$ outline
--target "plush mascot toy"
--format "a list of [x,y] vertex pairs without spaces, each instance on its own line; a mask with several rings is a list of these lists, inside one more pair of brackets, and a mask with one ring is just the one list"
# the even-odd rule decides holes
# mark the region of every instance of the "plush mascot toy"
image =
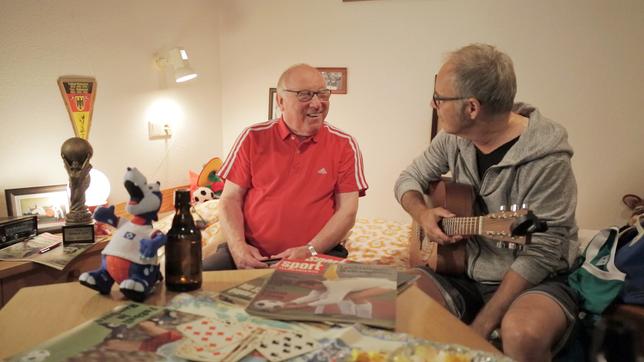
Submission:
[[141,303],[153,291],[156,283],[162,280],[159,264],[157,258],[157,250],[166,243],[166,236],[158,230],[153,230],[152,221],[157,220],[162,198],[158,183],[148,184],[145,176],[136,169],[128,167],[124,179],[124,185],[130,197],[126,210],[134,217],[129,221],[119,220],[114,211],[114,206],[98,208],[93,217],[98,221],[107,223],[117,228],[108,244],[103,251],[101,267],[95,271],[82,273],[79,279],[80,283],[103,294],[109,294],[115,281],[119,284],[120,290],[127,298]]

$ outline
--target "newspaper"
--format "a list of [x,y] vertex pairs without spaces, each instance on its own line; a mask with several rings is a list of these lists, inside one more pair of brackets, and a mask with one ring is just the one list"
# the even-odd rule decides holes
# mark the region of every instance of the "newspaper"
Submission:
[[254,279],[242,283],[227,289],[223,290],[217,295],[218,299],[224,302],[240,306],[245,308],[261,289],[265,283],[270,278],[270,274],[266,274]]
[[42,233],[24,241],[22,241],[0,250],[0,260],[11,261],[29,261],[44,265],[58,270],[62,270],[74,259],[86,250],[94,245],[94,243],[83,244],[79,243],[65,246],[62,245],[62,234]]

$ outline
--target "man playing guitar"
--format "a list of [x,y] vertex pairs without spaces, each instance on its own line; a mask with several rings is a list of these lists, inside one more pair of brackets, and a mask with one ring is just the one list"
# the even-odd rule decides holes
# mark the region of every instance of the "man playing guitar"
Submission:
[[[576,185],[570,162],[573,153],[564,127],[544,117],[535,107],[521,103],[515,104],[516,80],[511,59],[493,46],[473,43],[450,54],[435,78],[432,106],[438,114],[439,124],[442,129],[432,141],[430,146],[401,173],[395,185],[396,198],[430,239],[438,243],[439,247],[458,248],[465,251],[462,258],[442,259],[439,251],[439,265],[446,266],[435,271],[428,267],[424,268],[432,281],[432,296],[484,337],[489,338],[493,331],[499,330],[504,353],[519,361],[548,360],[564,346],[573,328],[578,309],[578,297],[566,282],[567,274],[573,263],[577,249],[577,228],[575,219]],[[548,224],[548,231],[535,233],[526,248],[497,248],[496,241],[484,236],[466,238],[461,235],[448,235],[439,225],[441,220],[456,216],[452,211],[438,205],[428,205],[423,196],[428,190],[431,182],[440,180],[448,171],[455,182],[472,186],[475,192],[475,214],[480,215],[496,211],[502,206],[527,204],[533,212]]]

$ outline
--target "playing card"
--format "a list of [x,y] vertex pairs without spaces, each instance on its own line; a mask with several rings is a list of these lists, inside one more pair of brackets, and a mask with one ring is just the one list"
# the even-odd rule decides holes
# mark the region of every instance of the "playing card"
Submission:
[[260,344],[262,340],[264,331],[263,329],[254,329],[244,340],[240,341],[236,349],[231,352],[223,361],[226,362],[235,362],[240,360],[247,355],[256,349]]
[[271,333],[265,333],[265,335],[257,349],[265,358],[272,362],[282,361],[314,350],[319,348],[319,344],[312,338],[302,333],[296,332],[284,332],[279,334]]
[[237,347],[237,344],[233,344],[229,346],[225,346],[222,348],[216,349],[206,344],[197,342],[190,339],[185,339],[177,348],[174,354],[178,357],[190,360],[209,362],[216,362],[221,361]]
[[235,344],[247,336],[250,332],[243,324],[233,325],[229,325],[226,323],[215,319],[207,318],[202,318],[176,327],[184,336],[193,341],[206,346],[212,349],[218,349]]

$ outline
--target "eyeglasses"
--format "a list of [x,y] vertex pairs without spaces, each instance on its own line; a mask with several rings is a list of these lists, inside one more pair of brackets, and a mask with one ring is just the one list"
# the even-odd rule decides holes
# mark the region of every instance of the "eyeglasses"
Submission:
[[437,75],[435,75],[434,84],[434,92],[432,98],[432,102],[433,106],[437,109],[439,108],[440,102],[446,101],[450,101],[466,99],[469,97],[443,97],[438,95],[435,90],[436,85]]
[[314,96],[318,96],[319,100],[324,101],[328,101],[331,94],[331,90],[327,89],[322,89],[317,91],[303,90],[298,91],[294,90],[283,89],[283,91],[288,92],[295,93],[297,99],[301,102],[307,102],[312,100]]
[[435,107],[438,108],[440,103],[438,102],[448,101],[461,100],[469,98],[467,97],[445,97],[439,96],[435,91],[432,97],[432,100]]

